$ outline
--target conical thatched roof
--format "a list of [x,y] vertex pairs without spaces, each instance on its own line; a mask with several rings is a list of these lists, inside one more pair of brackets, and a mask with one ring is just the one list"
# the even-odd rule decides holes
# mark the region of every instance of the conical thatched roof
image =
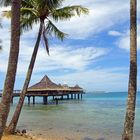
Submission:
[[45,89],[55,89],[60,88],[60,86],[51,81],[48,77],[48,76],[45,75],[40,82],[28,88],[28,90],[33,90],[31,89],[37,90],[35,89],[39,90],[40,88],[40,90]]
[[73,86],[75,87],[70,87],[67,85],[56,84],[50,80],[48,76],[45,75],[42,79],[41,81],[30,87],[28,89],[29,92],[33,92],[31,91],[35,92],[38,91],[36,92],[40,91],[38,92],[43,91],[82,91],[83,89],[77,85]]

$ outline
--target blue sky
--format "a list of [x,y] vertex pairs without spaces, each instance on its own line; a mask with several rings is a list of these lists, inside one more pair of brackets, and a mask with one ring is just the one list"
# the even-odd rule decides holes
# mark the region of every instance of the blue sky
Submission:
[[[111,1],[105,0],[65,0],[64,5],[72,5],[79,4],[89,8],[90,12],[88,16],[74,17],[70,21],[55,23],[61,30],[69,34],[69,36],[62,42],[52,37],[49,38],[50,52],[50,56],[47,56],[43,43],[41,41],[34,70],[30,84],[31,85],[39,81],[44,75],[48,75],[53,81],[57,83],[68,84],[72,86],[78,84],[82,87],[88,91],[127,91],[128,84],[129,66],[129,0],[109,0]],[[21,38],[20,49],[20,53],[18,66],[18,70],[16,78],[15,89],[22,89],[23,84],[33,49],[37,34],[38,30],[38,25],[34,25],[33,30],[25,33]],[[0,89],[4,88],[3,87],[6,71],[8,61],[8,57],[10,44],[10,21],[6,19],[2,19],[3,27],[0,31],[0,35],[3,41],[3,49],[0,53]],[[140,26],[139,16],[140,10],[140,6],[138,9],[138,65],[140,65],[140,42],[140,32],[139,34]],[[138,90],[140,90],[140,75],[138,70]],[[138,0],[138,5],[140,5],[140,0]],[[6,8],[1,8],[1,11],[5,9]]]

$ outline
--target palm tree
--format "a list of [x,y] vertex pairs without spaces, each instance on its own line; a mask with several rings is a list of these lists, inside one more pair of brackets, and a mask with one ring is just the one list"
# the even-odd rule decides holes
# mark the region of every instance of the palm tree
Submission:
[[44,40],[47,51],[48,55],[49,53],[48,40],[48,37],[47,36],[53,33],[58,39],[63,40],[66,34],[65,34],[58,29],[53,23],[50,19],[52,19],[56,21],[69,19],[77,14],[79,17],[81,13],[86,14],[88,13],[88,9],[78,5],[74,6],[69,6],[61,8],[60,7],[63,1],[64,0],[41,0],[43,1],[37,0],[23,0],[22,3],[22,12],[21,27],[22,31],[32,29],[33,24],[35,23],[39,23],[40,25],[37,39],[35,45],[34,49],[30,63],[27,73],[26,78],[19,101],[11,121],[7,129],[8,133],[14,133],[16,128],[21,111],[24,101],[25,96],[31,77],[37,54],[41,37],[42,36]]
[[122,137],[122,140],[132,140],[133,138],[133,131],[135,115],[135,107],[136,101],[137,83],[137,13],[136,15],[137,7],[137,1],[135,0],[131,0],[130,3],[130,66],[129,83],[128,94],[127,107],[125,120],[124,129]]
[[19,50],[20,32],[20,5],[21,1],[19,0],[11,0],[13,1],[8,0],[6,1],[0,0],[0,3],[2,3],[6,6],[10,4],[8,3],[12,3],[11,14],[12,12],[11,27],[11,43],[9,59],[7,71],[6,77],[4,85],[3,93],[0,105],[0,140],[1,140],[6,123],[9,112],[10,106],[10,102],[13,91],[15,80],[16,73],[17,67],[18,58]]

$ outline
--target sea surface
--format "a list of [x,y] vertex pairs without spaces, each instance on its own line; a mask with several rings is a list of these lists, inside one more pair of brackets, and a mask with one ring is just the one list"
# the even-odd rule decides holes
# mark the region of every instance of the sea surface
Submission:
[[[91,92],[84,95],[82,100],[65,100],[59,101],[59,105],[55,105],[55,104],[50,97],[49,105],[43,105],[42,102],[43,99],[40,97],[36,98],[36,104],[28,106],[26,99],[18,125],[18,129],[26,129],[34,135],[45,139],[46,140],[50,138],[58,140],[113,140],[117,140],[121,139],[123,129],[125,114],[127,94],[126,92],[111,92],[107,93],[99,92]],[[136,116],[135,121],[134,140],[140,140],[140,92],[138,92],[137,97]],[[14,98],[14,103],[11,107],[10,116],[8,120],[10,120],[16,105],[18,98]]]

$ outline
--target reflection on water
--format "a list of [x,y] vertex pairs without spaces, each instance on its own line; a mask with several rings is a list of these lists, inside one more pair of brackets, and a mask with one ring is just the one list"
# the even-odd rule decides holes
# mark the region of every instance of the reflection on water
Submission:
[[[42,105],[42,98],[36,98],[37,104],[28,106],[26,100],[22,112],[19,122],[18,128],[22,129],[25,128],[29,131],[33,130],[37,134],[42,134],[42,136],[57,135],[63,135],[64,138],[71,139],[77,137],[81,140],[116,140],[113,138],[120,139],[122,131],[124,121],[125,111],[126,99],[127,93],[107,93],[102,95],[102,94],[98,95],[94,94],[86,94],[83,100],[75,100],[59,101],[59,105],[51,104],[51,101],[49,105]],[[140,126],[137,124],[140,124],[140,102],[138,102],[136,111],[135,135],[135,139],[138,140],[140,139]],[[14,99],[15,104],[11,106],[10,116],[12,116],[13,110],[14,112],[15,105],[18,99]],[[140,100],[139,95],[138,96],[138,101]]]

